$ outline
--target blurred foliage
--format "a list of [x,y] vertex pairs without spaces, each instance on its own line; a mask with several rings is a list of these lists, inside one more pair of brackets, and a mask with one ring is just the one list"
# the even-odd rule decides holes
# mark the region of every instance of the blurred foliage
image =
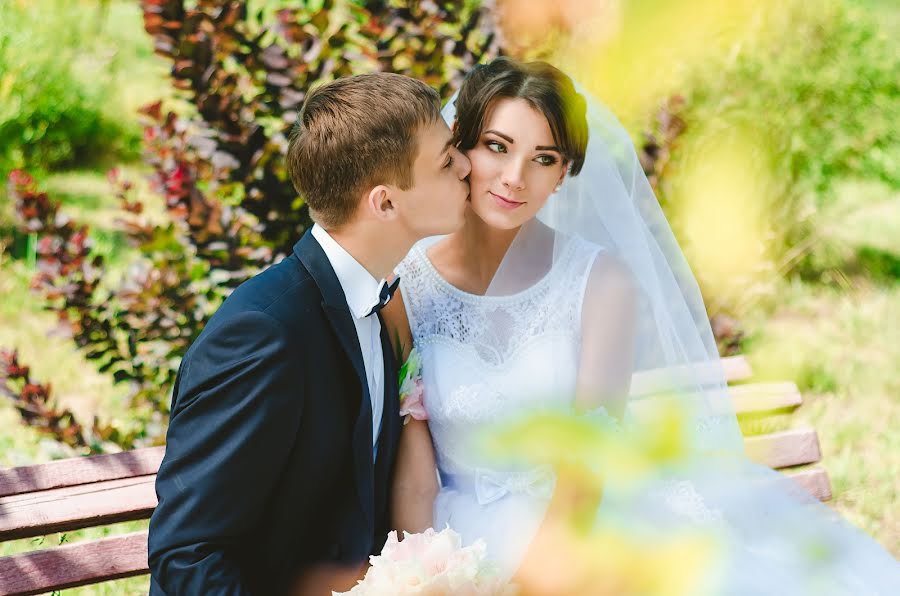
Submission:
[[115,51],[108,47],[100,47],[96,39],[96,29],[102,25],[102,9],[99,5],[61,0],[44,0],[40,2],[7,1],[0,3],[0,175],[25,166],[34,171],[93,163],[109,155],[138,154],[139,127],[116,112],[112,101],[117,70]]
[[[698,277],[711,314],[743,317],[751,309],[774,296],[779,279],[797,273],[811,279],[821,275],[825,252],[834,251],[818,227],[817,210],[833,201],[842,181],[851,179],[882,183],[889,193],[900,189],[900,142],[898,138],[900,50],[895,19],[884,19],[891,10],[869,6],[876,0],[790,0],[786,2],[743,0],[712,6],[702,0],[562,0],[551,7],[519,0],[503,0],[498,4],[513,10],[499,21],[516,26],[525,36],[546,42],[512,46],[522,55],[547,58],[559,64],[612,109],[634,137],[641,162]],[[852,259],[861,267],[872,266],[883,274],[894,271],[894,257],[869,251]]]
[[[900,190],[900,141],[898,137],[900,44],[871,9],[847,0],[732,3],[712,10],[696,0],[669,3],[659,0],[595,1],[606,13],[606,23],[574,28],[571,41],[556,50],[559,59],[613,109],[635,136],[642,162],[701,285],[710,314],[743,317],[757,305],[774,297],[779,279],[797,273],[807,278],[819,278],[827,262],[833,270],[835,259],[822,256],[835,250],[823,233],[817,213],[833,201],[843,180],[878,182],[889,192]],[[897,256],[871,250],[844,261],[859,268],[872,266],[883,275],[894,271]]]
[[89,428],[80,424],[71,410],[60,405],[51,396],[51,386],[34,380],[29,367],[20,365],[17,353],[0,350],[0,393],[9,398],[25,423],[68,447],[78,450],[96,452],[112,446],[133,441],[135,437],[125,438],[120,436],[120,431],[112,426],[102,423],[95,417]]
[[[674,401],[662,400],[662,407],[646,411],[640,424],[622,423],[608,416],[602,408],[580,415],[555,410],[524,414],[501,423],[485,425],[476,435],[471,448],[503,467],[513,464],[527,470],[548,466],[555,471],[554,496],[528,553],[532,569],[521,568],[516,577],[527,593],[552,594],[643,594],[661,596],[704,593],[710,569],[719,563],[724,548],[711,528],[653,527],[658,520],[648,521],[625,505],[643,498],[665,472],[688,464],[693,451],[691,423],[687,413],[674,406]],[[603,506],[597,509],[602,494]]]
[[[724,271],[717,278],[725,282],[743,269],[753,278],[771,281],[791,272],[815,275],[818,252],[830,250],[817,229],[816,213],[833,200],[840,181],[850,179],[881,182],[889,192],[900,190],[900,78],[900,44],[883,29],[872,13],[841,0],[823,0],[816,2],[789,2],[760,13],[752,36],[726,54],[711,57],[687,79],[682,92],[684,103],[678,113],[687,131],[674,141],[673,157],[663,168],[660,190],[664,201],[699,195],[678,187],[684,180],[682,172],[708,156],[698,148],[712,138],[722,147],[740,136],[752,146],[743,152],[743,162],[752,165],[746,176],[735,176],[733,167],[726,175],[731,180],[708,194],[715,197],[709,203],[730,204],[732,213],[718,218],[712,209],[702,214],[708,219],[726,224],[717,228],[725,236],[745,234],[756,226],[755,237],[742,244],[737,240],[709,239],[689,256],[714,253],[709,244],[737,248],[726,256],[733,261],[731,273]],[[752,285],[744,284],[742,298],[723,296],[713,287],[710,293],[739,313],[746,311],[754,293]],[[894,267],[890,255],[861,255],[861,259],[889,272]],[[740,258],[741,249],[754,251],[755,261]],[[757,196],[746,196],[748,186]]]
[[163,226],[147,217],[144,204],[134,196],[132,183],[112,171],[110,177],[121,205],[120,230],[141,253],[120,281],[110,282],[102,276],[103,259],[91,253],[89,228],[73,226],[25,172],[14,172],[9,181],[21,232],[38,234],[38,272],[33,285],[82,351],[99,369],[131,387],[130,428],[108,433],[108,440],[124,448],[163,441],[169,393],[182,356],[216,308],[234,287],[286,254],[311,220],[301,198],[296,195],[283,164],[290,131],[310,85],[365,71],[388,70],[414,76],[438,89],[444,98],[452,94],[473,64],[500,51],[489,10],[470,0],[428,2],[324,0],[286,9],[270,2],[142,0],[144,27],[152,37],[156,53],[171,61],[171,80],[182,103],[172,109],[160,101],[143,107],[145,160],[150,167],[152,188],[163,198],[169,221]]

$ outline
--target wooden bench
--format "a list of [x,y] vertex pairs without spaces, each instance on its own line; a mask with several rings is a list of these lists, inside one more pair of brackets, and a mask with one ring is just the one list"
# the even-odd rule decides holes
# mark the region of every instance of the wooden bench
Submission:
[[[124,521],[148,519],[157,503],[154,487],[155,475],[164,453],[163,446],[115,454],[56,461],[50,463],[0,470],[0,542],[98,526]],[[0,594],[35,594],[147,573],[147,532],[143,531],[25,553],[0,558]],[[821,461],[818,437],[814,429],[797,429],[745,438],[748,454],[754,460],[780,470]],[[739,384],[730,388],[739,415],[751,415],[796,408],[803,401],[794,383]],[[823,468],[811,468],[799,472],[787,471],[788,475],[821,500],[831,498],[829,479]],[[722,359],[730,383],[747,380],[752,374],[744,357]]]

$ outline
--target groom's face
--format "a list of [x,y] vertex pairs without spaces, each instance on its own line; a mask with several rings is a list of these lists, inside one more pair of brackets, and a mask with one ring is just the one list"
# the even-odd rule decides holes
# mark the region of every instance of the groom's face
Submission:
[[462,226],[470,187],[466,179],[470,171],[470,161],[451,144],[451,131],[444,121],[440,120],[421,127],[417,135],[418,152],[413,169],[413,185],[406,191],[395,189],[395,204],[404,224],[416,239],[455,232]]

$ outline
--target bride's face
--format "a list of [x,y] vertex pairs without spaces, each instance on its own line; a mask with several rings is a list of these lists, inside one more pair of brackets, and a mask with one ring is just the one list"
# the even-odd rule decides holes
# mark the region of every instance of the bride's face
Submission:
[[555,143],[547,118],[523,99],[502,98],[490,107],[478,143],[466,153],[471,163],[470,184],[471,208],[488,225],[502,229],[515,229],[535,216],[564,177],[567,165]]

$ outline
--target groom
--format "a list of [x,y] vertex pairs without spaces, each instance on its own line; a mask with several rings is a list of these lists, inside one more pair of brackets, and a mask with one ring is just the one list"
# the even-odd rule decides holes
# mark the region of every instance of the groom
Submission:
[[397,286],[384,281],[417,240],[428,236],[449,233],[461,227],[468,191],[469,161],[450,144],[450,131],[441,118],[438,93],[421,82],[397,74],[375,73],[336,80],[313,90],[307,98],[290,140],[286,163],[294,186],[306,201],[316,223],[284,260],[238,287],[215,314],[184,357],[174,388],[166,453],[155,482],[159,503],[150,521],[149,552],[152,595],[325,593],[349,589],[364,571],[368,556],[379,552],[389,529],[389,490],[400,428],[396,364],[379,312]]

